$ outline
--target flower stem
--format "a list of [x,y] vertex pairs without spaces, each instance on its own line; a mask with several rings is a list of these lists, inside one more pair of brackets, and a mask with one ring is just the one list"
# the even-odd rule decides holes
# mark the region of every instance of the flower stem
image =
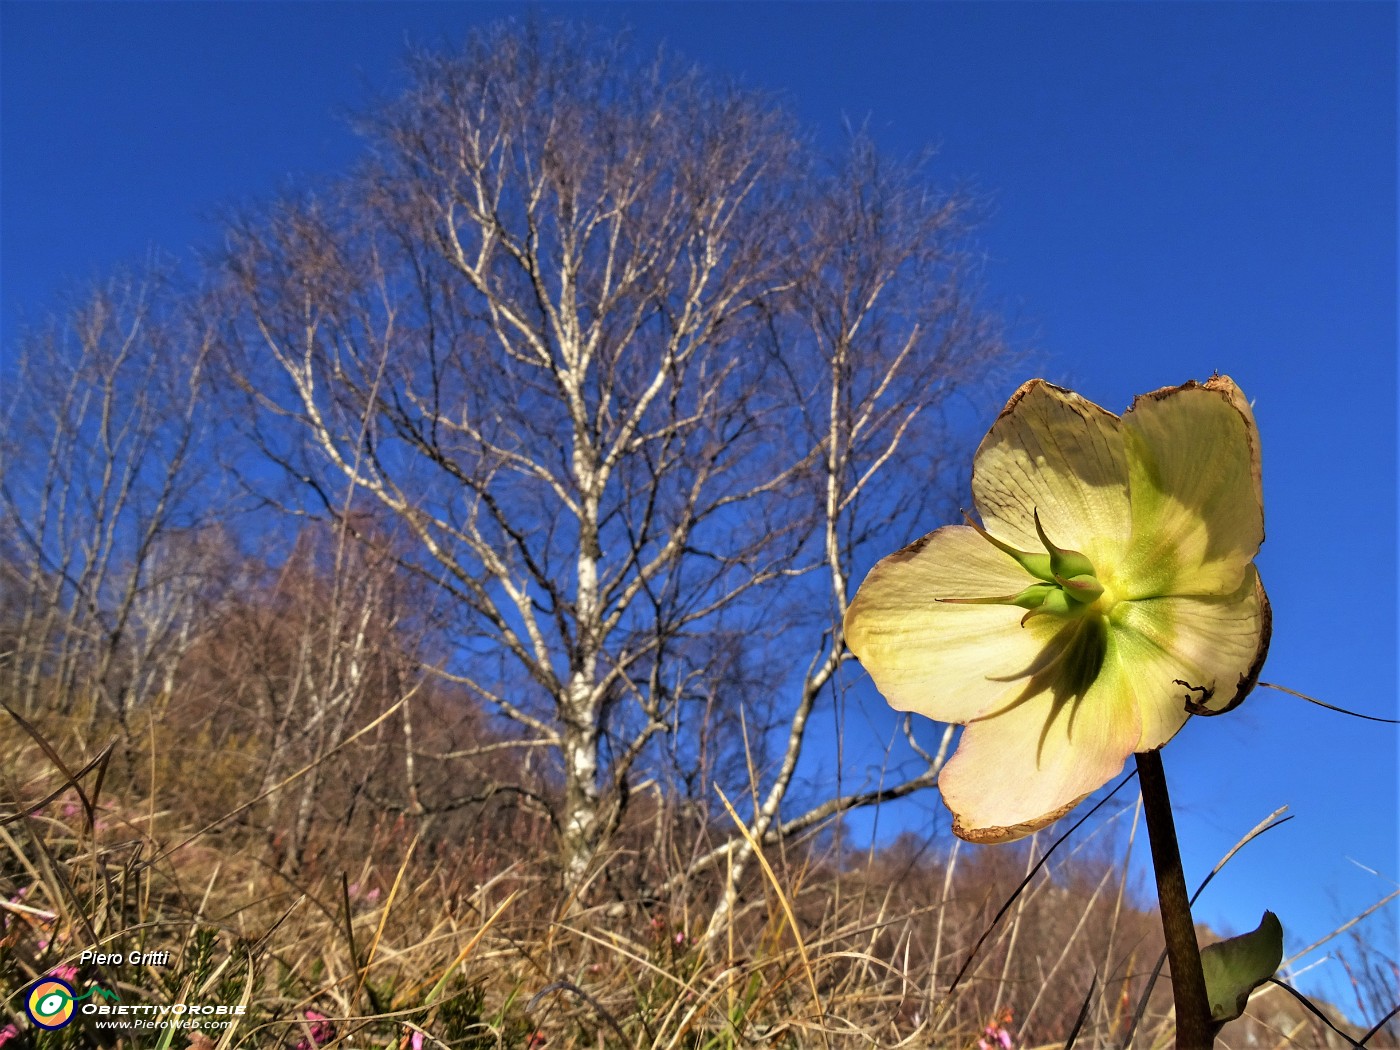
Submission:
[[1213,1024],[1180,856],[1168,790],[1159,751],[1147,751],[1135,755],[1156,878],[1164,935],[1170,964],[1176,1019],[1176,1047],[1180,1050],[1207,1050],[1214,1046]]

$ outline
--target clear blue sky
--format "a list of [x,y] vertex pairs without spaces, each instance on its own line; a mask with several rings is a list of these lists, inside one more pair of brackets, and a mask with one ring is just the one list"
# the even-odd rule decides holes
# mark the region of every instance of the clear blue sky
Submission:
[[[779,92],[808,125],[833,132],[844,117],[866,120],[887,150],[904,154],[937,143],[936,177],[971,181],[994,202],[981,234],[989,299],[1013,320],[1018,342],[1037,351],[1037,371],[1119,411],[1139,392],[1222,370],[1255,399],[1264,452],[1267,539],[1259,564],[1275,608],[1275,641],[1263,676],[1347,707],[1396,714],[1396,8],[1389,4],[772,4],[543,5],[539,10],[631,29],[645,49],[662,40],[709,68]],[[8,4],[0,5],[3,67],[0,270],[5,344],[23,317],[39,315],[62,287],[159,248],[177,252],[211,235],[207,217],[230,200],[263,198],[294,178],[332,173],[355,159],[358,144],[337,115],[398,84],[403,42],[452,43],[473,25],[527,9],[507,4]],[[1191,724],[1166,753],[1188,871],[1202,874],[1243,832],[1280,804],[1298,818],[1248,849],[1202,898],[1200,916],[1220,928],[1249,929],[1265,906],[1281,915],[1295,949],[1389,891],[1397,879],[1397,733],[1261,690],[1231,717]]]

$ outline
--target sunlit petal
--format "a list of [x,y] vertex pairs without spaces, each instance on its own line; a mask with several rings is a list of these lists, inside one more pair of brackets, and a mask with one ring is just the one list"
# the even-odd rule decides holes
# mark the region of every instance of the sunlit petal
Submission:
[[1213,597],[1171,597],[1121,603],[1115,610],[1109,657],[1103,673],[1113,686],[1132,696],[1143,713],[1142,735],[1134,750],[1141,751],[1163,747],[1187,720],[1187,701],[1219,713],[1239,702],[1255,683],[1268,648],[1271,621],[1267,599],[1252,565],[1236,594]]
[[1012,397],[975,454],[972,485],[974,501],[990,532],[1023,549],[1042,549],[1034,519],[1037,510],[1048,535],[1058,546],[1081,551],[1094,561],[1118,557],[1129,536],[1128,470],[1119,418],[1074,393],[1037,379],[1024,384]]
[[1004,842],[1019,838],[1058,819],[1086,796],[1120,773],[1140,734],[1138,712],[1131,700],[1095,684],[1083,697],[1066,699],[1045,688],[1023,702],[966,726],[956,753],[939,776],[940,790],[954,817],[954,832],[973,842]]
[[981,842],[1010,841],[1054,820],[1120,772],[1128,754],[1162,747],[1190,717],[1228,712],[1254,687],[1268,648],[1271,611],[1252,563],[1263,537],[1258,433],[1248,404],[1231,379],[1220,377],[1145,394],[1121,420],[1077,395],[1036,379],[1018,389],[978,450],[973,473],[974,498],[985,528],[946,527],[880,563],[855,596],[846,620],[847,640],[893,707],[967,725],[955,754],[940,774],[940,787],[960,837]]
[[1204,384],[1189,383],[1140,396],[1122,420],[1127,440],[1133,528],[1128,554],[1117,570],[1124,598],[1193,594],[1228,594],[1235,591],[1264,539],[1259,439],[1251,410],[1242,393],[1228,377],[1216,377]]
[[1056,634],[1059,624],[1033,621],[1021,627],[1022,609],[1013,606],[952,604],[937,600],[975,598],[1013,593],[1037,582],[1008,557],[965,526],[944,527],[878,563],[861,586],[845,617],[845,640],[891,705],[900,710],[916,711],[938,721],[961,722],[974,717],[1016,689],[1015,685],[993,680],[999,675],[1015,675],[1035,659]]

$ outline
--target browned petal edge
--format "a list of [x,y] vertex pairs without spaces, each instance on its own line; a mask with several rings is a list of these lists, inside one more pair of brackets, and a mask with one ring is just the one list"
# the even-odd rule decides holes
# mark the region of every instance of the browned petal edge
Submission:
[[1238,386],[1229,376],[1224,376],[1216,372],[1204,383],[1191,379],[1179,385],[1163,387],[1135,396],[1128,410],[1130,412],[1141,401],[1160,401],[1165,400],[1183,391],[1194,389],[1207,390],[1218,394],[1245,417],[1251,431],[1256,429],[1248,404]]
[[[1192,389],[1205,389],[1206,385],[1192,379],[1178,385],[1162,387],[1152,391],[1141,394],[1135,396],[1127,411],[1131,411],[1140,401],[1157,401],[1164,400],[1182,391]],[[1213,383],[1221,378],[1216,372],[1207,383]]]
[[1120,417],[1074,391],[1040,378],[1035,378],[1025,382],[1014,392],[996,418],[974,454],[974,469],[981,452],[997,426],[1003,419],[1011,415],[1022,400],[1034,390],[1041,387],[1060,395],[1071,405],[1077,407],[1081,404],[1116,421]]
[[1136,396],[1127,412],[1132,412],[1139,402],[1147,400],[1158,401],[1164,400],[1182,391],[1192,389],[1203,389],[1219,395],[1244,418],[1246,426],[1246,435],[1249,445],[1252,478],[1261,508],[1261,544],[1264,537],[1262,514],[1262,481],[1261,450],[1256,422],[1248,402],[1237,384],[1230,377],[1216,372],[1203,384],[1193,379],[1177,386],[1166,387]]
[[1034,389],[1038,387],[1044,387],[1058,394],[1065,395],[1072,400],[1081,401],[1114,418],[1119,418],[1112,413],[1074,391],[1064,387],[1059,386],[1041,378],[1034,378],[1023,383],[1011,396],[1002,410],[994,421],[993,426],[1003,418],[1011,414],[1020,401]]
[[[1092,413],[1096,411],[1116,423],[1120,422],[1120,417],[1074,391],[1040,378],[1034,378],[1023,383],[1011,396],[974,452],[973,461],[974,478],[978,475],[980,462],[983,453],[1001,421],[1013,413],[1025,397],[1038,388],[1043,388],[1056,394],[1088,424]],[[987,516],[982,507],[977,505],[974,485],[974,505],[985,527],[987,523]]]
[[868,581],[876,572],[893,565],[914,559],[931,542],[935,535],[946,530],[967,530],[968,526],[951,524],[942,526],[913,541],[902,548],[880,559],[867,575]]
[[1256,567],[1256,595],[1260,608],[1261,627],[1258,647],[1250,667],[1238,680],[1236,692],[1226,705],[1212,714],[1216,715],[1226,713],[1238,707],[1257,684],[1269,650],[1272,630],[1272,610]]
[[959,838],[972,844],[999,844],[1018,840],[1060,819],[1081,803],[1089,794],[1082,795],[1060,808],[1047,815],[1007,827],[969,828],[963,824],[961,818],[951,807],[940,792],[940,798],[953,817],[952,832]]

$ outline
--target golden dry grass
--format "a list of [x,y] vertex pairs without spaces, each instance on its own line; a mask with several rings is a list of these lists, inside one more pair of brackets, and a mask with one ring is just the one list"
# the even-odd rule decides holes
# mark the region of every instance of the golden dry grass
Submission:
[[[1133,810],[1087,827],[1015,891],[1047,847],[949,850],[907,837],[886,848],[857,853],[814,841],[764,852],[734,914],[707,943],[703,939],[717,894],[714,880],[682,881],[666,896],[642,892],[674,863],[655,831],[672,818],[661,808],[635,816],[579,895],[561,897],[545,835],[485,814],[469,836],[426,820],[362,809],[347,825],[317,827],[313,846],[299,865],[279,854],[277,828],[262,825],[260,805],[238,797],[240,773],[257,754],[251,738],[159,749],[160,733],[124,745],[80,773],[101,751],[83,743],[83,721],[35,726],[43,743],[11,721],[2,732],[0,899],[6,901],[0,945],[0,979],[14,1046],[581,1048],[896,1047],[971,1048],[1005,1030],[1016,1046],[1123,1047],[1160,945],[1160,935],[1131,885],[1122,853]],[[227,1028],[98,1034],[88,1020],[57,1033],[37,1033],[23,1017],[22,994],[40,975],[76,965],[75,988],[100,984],[130,1003],[187,1002],[242,1004],[246,1012]],[[1222,1046],[1348,1046],[1294,1001],[1276,990],[1258,992],[1248,1016],[1225,1030]],[[1162,981],[1147,1005],[1132,1046],[1171,1045],[1170,997]],[[168,966],[80,966],[81,950],[170,951]],[[1367,1045],[1397,1045],[1381,1031]],[[630,896],[618,872],[634,872]],[[1348,1036],[1363,1035],[1333,1015]]]

